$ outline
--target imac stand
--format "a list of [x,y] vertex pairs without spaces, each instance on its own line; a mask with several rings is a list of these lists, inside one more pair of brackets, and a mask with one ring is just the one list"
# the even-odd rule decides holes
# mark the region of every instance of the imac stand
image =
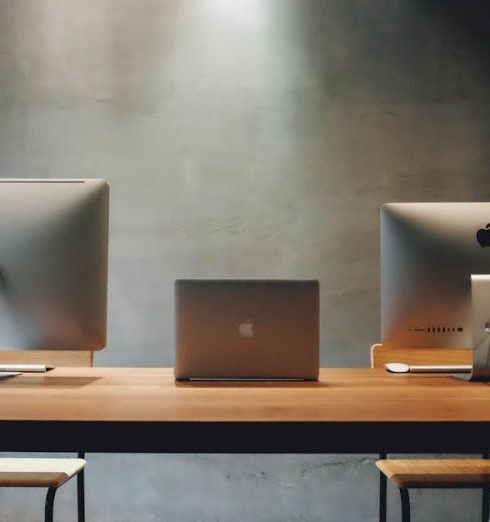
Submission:
[[470,381],[490,381],[490,275],[471,275],[471,317],[473,360],[471,373],[462,374],[454,374],[453,376],[459,379]]

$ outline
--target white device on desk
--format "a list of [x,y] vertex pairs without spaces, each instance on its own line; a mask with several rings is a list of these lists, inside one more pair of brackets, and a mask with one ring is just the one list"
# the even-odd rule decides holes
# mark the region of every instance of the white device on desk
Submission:
[[175,377],[180,380],[317,380],[319,371],[319,281],[271,280],[176,280],[175,287],[176,332]]
[[[40,350],[44,351],[67,350],[95,351],[104,348],[106,343],[106,326],[109,186],[104,180],[92,179],[0,179],[0,350]],[[4,359],[0,369],[24,372],[45,372],[52,368],[44,364],[26,365]]]
[[473,368],[469,365],[409,365],[404,363],[392,362],[384,364],[385,369],[392,373],[443,373],[447,374],[458,373],[470,373]]
[[52,366],[41,364],[0,364],[0,372],[9,372],[32,373],[45,373],[55,368]]

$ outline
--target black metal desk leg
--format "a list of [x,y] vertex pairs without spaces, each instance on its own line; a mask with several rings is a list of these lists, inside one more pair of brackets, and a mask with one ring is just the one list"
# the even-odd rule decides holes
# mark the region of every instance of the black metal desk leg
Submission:
[[[77,502],[78,522],[85,522],[85,503],[84,480],[84,469],[77,476]],[[85,459],[85,453],[81,452],[78,454],[78,458]]]
[[402,517],[402,522],[410,522],[410,503],[408,490],[404,488],[399,489],[401,497]]
[[[379,522],[386,522],[387,518],[387,479],[384,473],[380,472],[379,491]],[[386,454],[382,452],[379,456],[380,460],[386,459]]]
[[[486,487],[482,489],[482,522],[488,522],[490,517],[490,487]],[[489,459],[489,453],[485,453],[481,456],[485,459]]]
[[45,522],[53,522],[53,516],[54,500],[57,489],[57,488],[53,487],[49,488],[47,494],[45,502]]

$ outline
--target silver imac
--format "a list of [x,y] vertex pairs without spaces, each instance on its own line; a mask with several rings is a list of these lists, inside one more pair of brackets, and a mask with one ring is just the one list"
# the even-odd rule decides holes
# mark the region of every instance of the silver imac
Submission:
[[92,179],[0,179],[0,349],[65,350],[100,350],[106,346],[106,334],[109,186],[104,180]]
[[[490,202],[470,203],[390,203],[382,206],[380,226],[381,238],[381,330],[383,343],[395,348],[430,348],[473,347],[479,335],[475,328],[485,329],[485,321],[479,326],[472,325],[472,319],[476,311],[472,309],[471,275],[490,274]],[[486,310],[477,314],[487,314]]]

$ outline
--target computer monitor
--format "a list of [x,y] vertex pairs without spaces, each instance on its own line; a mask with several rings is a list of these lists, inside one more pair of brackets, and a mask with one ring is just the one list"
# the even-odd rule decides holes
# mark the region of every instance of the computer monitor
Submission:
[[0,349],[79,350],[101,350],[106,343],[107,277],[108,245],[108,211],[109,189],[106,181],[95,179],[0,179]]
[[381,318],[383,343],[395,348],[437,347],[442,348],[459,347],[473,347],[472,327],[471,274],[490,274],[490,203],[476,203],[390,203],[382,206],[380,226],[381,238]]

